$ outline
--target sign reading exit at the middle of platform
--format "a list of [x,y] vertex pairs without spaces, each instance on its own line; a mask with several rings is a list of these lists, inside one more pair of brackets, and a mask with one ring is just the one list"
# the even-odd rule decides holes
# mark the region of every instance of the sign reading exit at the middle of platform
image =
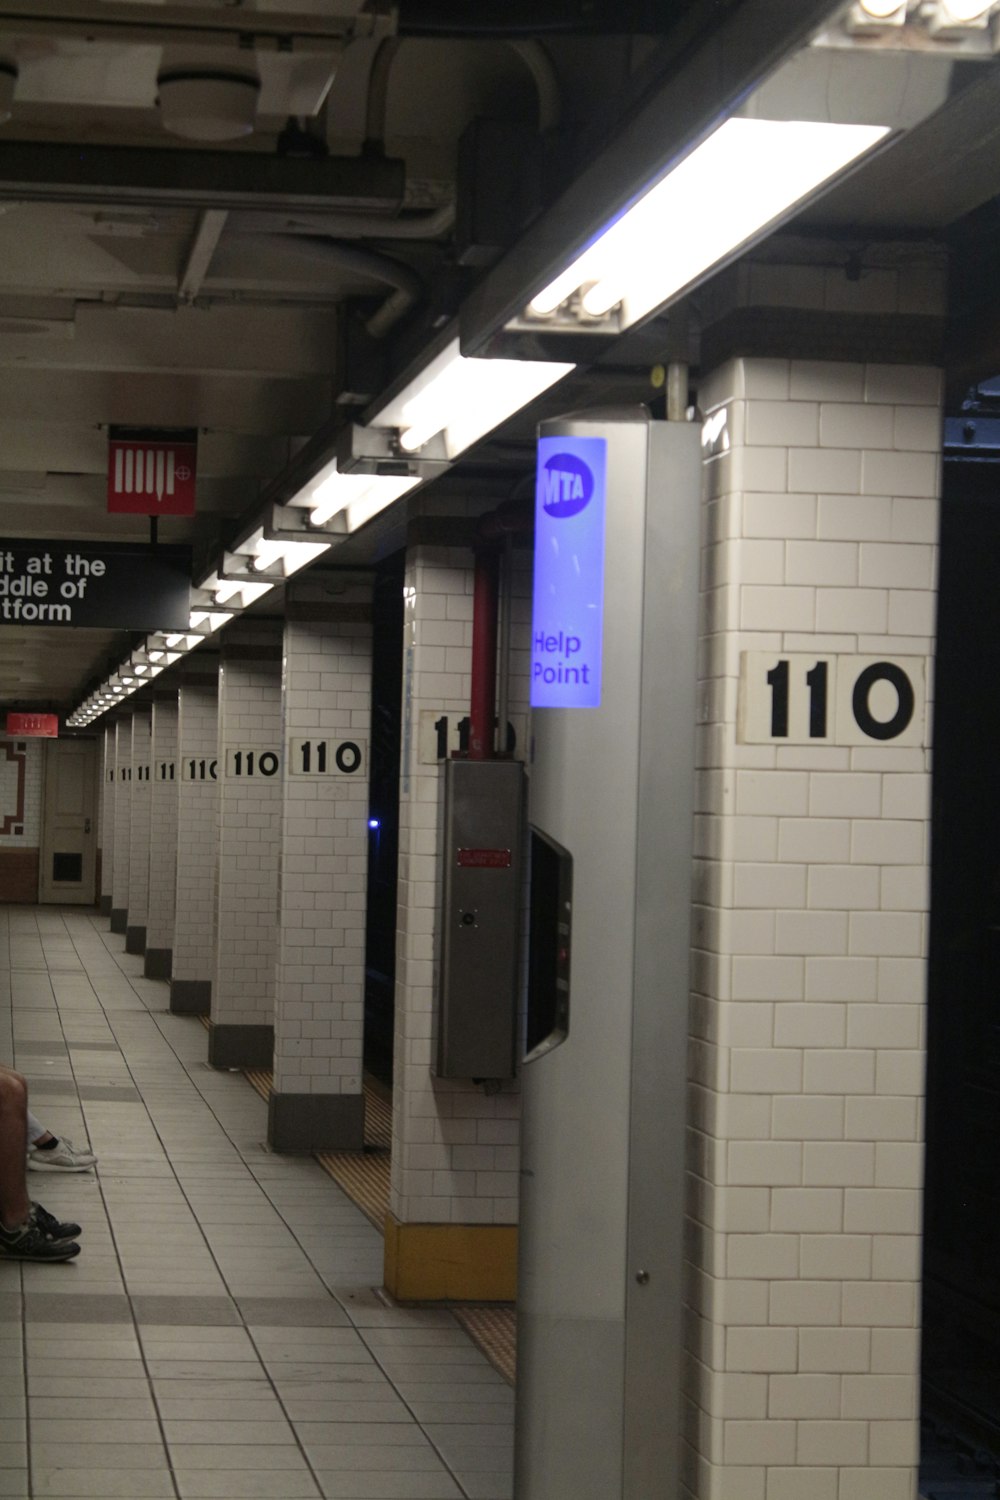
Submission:
[[583,708],[600,706],[602,662],[606,472],[607,443],[602,437],[543,437],[538,443],[531,669],[531,706],[538,708]]

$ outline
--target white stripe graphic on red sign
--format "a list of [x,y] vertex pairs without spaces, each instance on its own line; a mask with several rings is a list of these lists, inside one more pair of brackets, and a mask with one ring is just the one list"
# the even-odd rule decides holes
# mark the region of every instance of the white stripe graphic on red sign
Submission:
[[[171,496],[175,491],[175,454],[173,450],[118,447],[115,453],[114,494],[142,494],[155,495],[158,502],[162,501],[164,494]],[[178,477],[188,478],[190,470]]]

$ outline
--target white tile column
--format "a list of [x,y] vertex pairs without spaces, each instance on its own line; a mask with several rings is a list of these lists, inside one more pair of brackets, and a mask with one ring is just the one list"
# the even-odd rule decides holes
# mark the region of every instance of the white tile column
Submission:
[[145,950],[149,892],[150,826],[151,797],[150,766],[151,717],[149,709],[139,708],[132,714],[131,753],[131,806],[130,810],[128,911],[126,930],[126,953],[143,954]]
[[150,799],[149,895],[144,970],[146,977],[170,980],[175,919],[179,788],[177,754],[178,701],[177,692],[155,692],[152,710],[150,760]]
[[115,722],[115,763],[112,898],[110,917],[111,931],[124,935],[126,931],[129,899],[131,788],[131,715],[121,715]]
[[283,680],[284,764],[273,1090],[269,1102],[268,1141],[278,1151],[361,1149],[364,1143],[364,1103],[362,1087],[371,697],[371,589],[368,582],[348,588],[335,602],[304,580],[286,601]]
[[[392,1176],[386,1243],[386,1285],[402,1298],[481,1297],[495,1299],[513,1296],[516,1278],[520,1098],[517,1081],[505,1082],[499,1092],[487,1093],[471,1080],[442,1080],[433,1075],[440,911],[443,765],[426,759],[419,726],[444,714],[455,724],[470,712],[473,562],[470,551],[419,545],[408,554],[404,591],[405,600],[399,882],[394,1059]],[[530,616],[530,576],[524,563],[518,568],[511,709],[523,714],[526,707]]]
[[170,1010],[176,1013],[209,1014],[215,955],[214,913],[216,896],[218,849],[218,664],[202,668],[198,675],[186,674],[178,691],[177,764],[177,818],[175,912],[170,997]]
[[218,1067],[271,1067],[273,1063],[279,857],[282,798],[282,742],[281,709],[282,634],[280,621],[233,622],[223,637],[219,700],[219,847],[215,966],[212,995],[209,1062]]
[[116,763],[116,737],[114,723],[107,723],[103,729],[102,745],[101,849],[101,876],[99,900],[101,914],[109,916],[112,908],[112,893],[114,850],[114,831]]
[[835,732],[825,744],[741,744],[736,720],[742,652],[845,658],[916,658],[918,678],[933,654],[941,392],[938,370],[901,365],[737,359],[717,370],[698,393],[714,455],[708,460],[703,600],[701,769],[697,848],[691,1119],[691,1286],[686,1495],[715,1500],[915,1500],[917,1461],[925,968],[929,843],[929,709],[922,745],[851,744]]

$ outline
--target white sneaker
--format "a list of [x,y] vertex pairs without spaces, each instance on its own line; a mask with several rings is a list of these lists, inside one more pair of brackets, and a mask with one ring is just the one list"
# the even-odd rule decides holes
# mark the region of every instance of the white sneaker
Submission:
[[46,1170],[68,1172],[82,1172],[96,1165],[97,1161],[96,1155],[88,1149],[76,1148],[66,1136],[60,1136],[57,1145],[47,1150],[29,1144],[27,1163],[28,1168],[32,1170]]

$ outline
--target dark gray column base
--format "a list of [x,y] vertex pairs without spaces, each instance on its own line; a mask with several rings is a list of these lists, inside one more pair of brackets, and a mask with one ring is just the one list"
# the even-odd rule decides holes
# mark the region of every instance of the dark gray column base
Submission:
[[110,912],[110,929],[113,933],[125,935],[127,928],[127,909],[116,909],[112,908]]
[[127,954],[140,955],[144,954],[146,945],[146,926],[127,926],[125,936],[125,950]]
[[171,979],[169,1010],[172,1014],[209,1015],[210,1011],[212,986],[211,981],[187,980]]
[[112,909],[112,899],[111,895],[101,895],[99,905],[100,914],[106,916],[110,916]]
[[145,948],[144,976],[152,979],[167,980],[171,979],[172,965],[172,949],[165,949]]
[[364,1095],[341,1095],[281,1094],[272,1092],[269,1100],[268,1121],[268,1143],[274,1150],[288,1153],[339,1150],[362,1150],[364,1146]]
[[271,1068],[273,1064],[274,1036],[273,1027],[264,1025],[213,1024],[209,1034],[208,1062],[211,1066],[219,1068]]

